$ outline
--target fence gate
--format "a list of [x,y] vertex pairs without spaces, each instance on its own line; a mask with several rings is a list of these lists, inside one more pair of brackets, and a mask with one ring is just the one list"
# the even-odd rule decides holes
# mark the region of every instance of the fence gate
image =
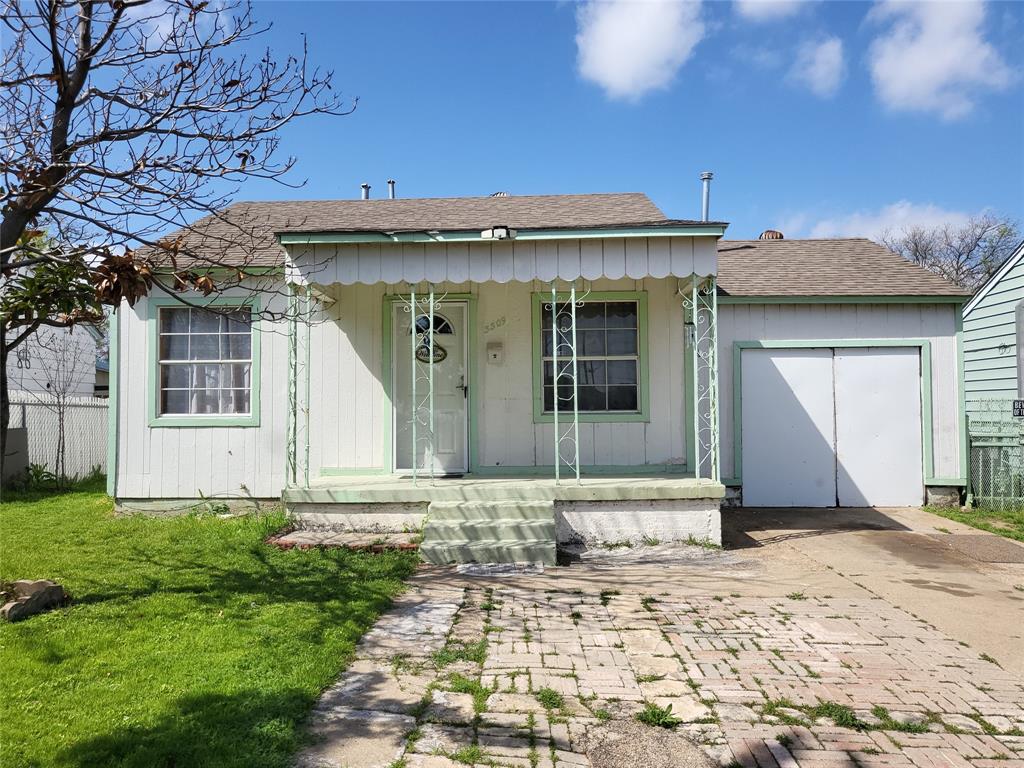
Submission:
[[970,491],[975,503],[980,507],[1001,511],[1015,511],[1024,509],[1024,420],[1012,417],[1012,401],[1008,399],[980,400],[972,405],[973,414],[968,421],[971,463],[970,472]]

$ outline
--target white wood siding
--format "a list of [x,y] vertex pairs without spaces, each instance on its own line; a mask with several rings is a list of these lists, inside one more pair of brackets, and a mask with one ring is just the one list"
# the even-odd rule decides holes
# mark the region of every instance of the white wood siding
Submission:
[[[261,422],[259,427],[148,427],[147,396],[155,374],[148,370],[148,309],[144,300],[133,309],[120,309],[120,400],[117,495],[121,498],[195,498],[201,495],[278,497],[284,485],[287,385],[287,325],[262,320],[261,361]],[[390,418],[382,378],[384,295],[409,292],[409,284],[331,285],[326,291],[336,302],[318,311],[311,332],[310,475],[317,478],[323,468],[383,470],[390,448]],[[512,283],[440,284],[436,290],[475,295],[477,381],[471,381],[478,426],[477,457],[483,467],[523,467],[552,464],[552,425],[533,423],[532,292],[550,290],[546,283]],[[648,291],[648,360],[650,423],[582,423],[580,429],[582,463],[603,465],[684,464],[686,452],[684,410],[687,389],[683,374],[683,319],[676,279],[593,281],[593,291]],[[498,340],[504,343],[504,364],[495,367],[484,362],[486,343]],[[506,323],[487,333],[484,326],[503,316]]]
[[868,305],[848,304],[800,305],[727,305],[719,307],[719,371],[722,474],[725,479],[734,476],[733,429],[733,342],[740,341],[893,339],[918,338],[930,340],[932,353],[933,473],[938,478],[958,478],[960,474],[956,334],[956,315],[960,307],[952,304],[884,304]]
[[[148,301],[142,300],[133,309],[124,304],[119,310],[118,334],[120,378],[118,388],[118,439],[116,493],[122,499],[165,498],[197,498],[200,494],[208,496],[270,498],[279,496],[284,485],[287,388],[287,333],[285,324],[262,321],[261,352],[261,418],[259,427],[149,427],[147,395],[155,385],[155,372],[149,369]],[[283,311],[284,307],[281,301],[276,310]]]
[[982,414],[981,401],[991,399],[1014,399],[1018,394],[1017,339],[1015,312],[1017,305],[1024,301],[1024,258],[1006,272],[1002,277],[964,318],[963,328],[964,344],[965,390],[968,417]]
[[[351,469],[382,469],[387,449],[384,428],[389,406],[382,381],[382,305],[385,294],[408,293],[409,284],[330,286],[329,293],[337,302],[323,312],[324,322],[314,328],[313,350],[322,350],[321,362],[313,367],[313,421],[311,461],[315,475],[321,467]],[[528,467],[551,464],[553,439],[551,424],[533,424],[532,293],[550,289],[545,283],[501,283],[437,285],[436,292],[469,293],[475,297],[476,346],[471,350],[479,380],[469,382],[478,420],[477,457],[481,467]],[[649,361],[651,422],[647,423],[584,423],[580,424],[581,462],[592,465],[683,464],[685,453],[682,311],[675,279],[663,280],[594,280],[593,291],[648,291]],[[491,366],[484,361],[487,342],[503,342],[504,364]],[[488,325],[503,318],[506,322],[486,332]]]

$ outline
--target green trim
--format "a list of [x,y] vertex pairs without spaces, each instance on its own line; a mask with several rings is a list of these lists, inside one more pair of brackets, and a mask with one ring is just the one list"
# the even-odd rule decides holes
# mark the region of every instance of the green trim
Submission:
[[[381,372],[384,397],[382,420],[383,446],[382,474],[394,473],[393,416],[393,341],[393,307],[396,302],[409,299],[410,293],[384,294],[382,304],[382,349]],[[467,356],[466,367],[470,377],[467,398],[467,471],[472,471],[476,460],[477,438],[476,390],[478,380],[477,330],[476,325],[477,309],[476,304],[478,296],[467,292],[445,293],[442,303],[466,303],[467,343]]]
[[933,425],[931,343],[928,339],[832,339],[765,341],[735,341],[733,347],[733,445],[734,463],[732,480],[738,485],[742,485],[742,352],[746,349],[796,349],[829,348],[901,347],[916,347],[920,349],[921,363],[920,389],[922,416],[922,435],[923,479],[924,485],[947,484],[936,481],[933,475]]
[[[610,476],[637,476],[664,475],[674,477],[693,478],[693,473],[688,471],[684,465],[588,465],[580,464],[581,475]],[[548,478],[552,477],[552,467],[548,465],[539,466],[535,465],[513,466],[479,466],[470,474],[482,477],[521,476],[532,477],[536,476]]]
[[[586,294],[582,301],[636,301],[638,318],[638,375],[639,381],[638,394],[640,399],[638,412],[615,412],[579,413],[579,423],[625,423],[650,421],[650,409],[648,363],[648,318],[647,291],[596,291]],[[541,323],[542,302],[550,300],[550,293],[532,293],[531,317],[533,402],[533,423],[553,423],[553,415],[544,413],[543,406]],[[559,300],[566,300],[570,294],[562,292],[558,294]]]
[[370,476],[377,476],[391,474],[391,471],[380,467],[370,468],[348,468],[322,467],[320,470],[320,477],[347,477]]
[[957,304],[965,304],[971,296],[942,295],[936,296],[904,295],[858,295],[836,296],[823,295],[815,296],[740,296],[718,295],[718,305],[753,305],[776,304],[942,304],[946,303]]
[[964,330],[964,321],[963,312],[956,312],[955,325],[957,363],[957,409],[959,440],[958,439],[959,473],[969,494],[970,482],[969,442],[966,411],[966,386],[965,363]]
[[154,297],[147,300],[148,317],[147,394],[148,425],[152,428],[177,427],[258,427],[260,423],[261,393],[260,310],[258,298],[221,296],[213,297],[190,297],[186,301],[192,306],[250,306],[252,314],[251,369],[252,382],[250,395],[251,413],[247,415],[226,415],[218,414],[161,416],[157,415],[158,367],[158,317],[160,308],[187,306],[182,300],[170,297]]
[[726,225],[701,223],[694,225],[643,227],[617,227],[586,229],[520,229],[513,240],[482,239],[480,231],[447,230],[434,233],[422,232],[337,232],[277,233],[277,240],[282,245],[389,243],[512,242],[519,240],[543,240],[689,236],[706,236],[721,237],[725,233]]
[[108,381],[108,424],[107,447],[107,468],[106,487],[108,496],[116,498],[117,480],[119,408],[119,341],[120,327],[118,311],[121,307],[117,307],[111,314],[109,322]]
[[926,486],[966,486],[966,477],[961,477],[959,478],[928,478],[924,481]]

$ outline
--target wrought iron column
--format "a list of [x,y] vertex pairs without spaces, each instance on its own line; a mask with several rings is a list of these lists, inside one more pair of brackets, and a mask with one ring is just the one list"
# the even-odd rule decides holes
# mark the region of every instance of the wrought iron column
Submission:
[[[562,463],[569,467],[578,485],[580,482],[577,338],[576,309],[581,300],[577,295],[574,282],[570,287],[567,301],[563,301],[560,308],[556,281],[551,282],[551,303],[544,309],[550,309],[552,322],[552,400],[555,482],[560,483]],[[571,394],[564,398],[572,403],[571,419],[565,426],[560,419],[563,381],[570,388]],[[562,320],[568,320],[568,337],[559,326]],[[562,355],[568,358],[563,362],[559,362]]]
[[308,487],[310,479],[311,330],[313,319],[313,299],[310,287],[303,288],[294,284],[289,287],[287,314],[288,340],[288,360],[286,444],[286,484],[292,487],[298,486],[301,480],[304,487]]
[[692,275],[688,293],[681,292],[684,311],[689,313],[692,330],[689,340],[693,354],[691,394],[693,408],[694,476],[716,481],[720,480],[718,374],[717,309],[717,287],[715,276],[704,278]]
[[[436,477],[435,456],[435,410],[434,387],[435,341],[434,335],[435,313],[445,295],[437,297],[431,284],[425,298],[418,299],[414,288],[411,292],[408,303],[402,309],[411,315],[410,336],[410,364],[411,402],[412,412],[410,416],[412,477],[414,485],[418,484],[420,472],[418,449],[421,442],[425,442],[425,457],[429,457],[429,474],[432,482]],[[425,374],[419,372],[417,355],[420,349],[425,349],[427,357]],[[421,330],[418,322],[422,315],[426,321],[426,327]],[[426,392],[421,395],[421,385],[426,386]]]

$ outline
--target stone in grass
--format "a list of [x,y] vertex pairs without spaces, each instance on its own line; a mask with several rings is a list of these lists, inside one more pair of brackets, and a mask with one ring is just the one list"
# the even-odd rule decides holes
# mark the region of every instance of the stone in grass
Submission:
[[12,583],[9,589],[4,592],[3,604],[0,608],[0,617],[8,621],[17,621],[38,613],[62,606],[68,602],[69,598],[67,594],[59,584],[49,580],[20,580]]
[[459,693],[437,690],[432,692],[432,699],[424,714],[424,719],[428,721],[447,723],[468,723],[473,721],[475,715],[473,695],[466,693]]
[[609,724],[589,729],[584,740],[583,746],[593,768],[718,768],[717,764],[698,746],[683,736],[669,729],[647,726],[634,720],[610,721]]

